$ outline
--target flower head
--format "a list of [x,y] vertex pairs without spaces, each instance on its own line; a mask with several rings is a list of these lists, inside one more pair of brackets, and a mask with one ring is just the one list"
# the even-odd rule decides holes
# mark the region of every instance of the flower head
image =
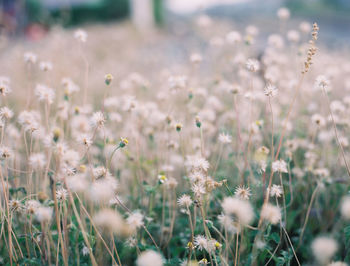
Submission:
[[68,195],[68,194],[67,190],[62,187],[56,190],[56,197],[58,201],[65,201],[67,199]]
[[315,83],[315,87],[323,90],[328,91],[329,89],[330,83],[329,79],[325,76],[324,75],[320,75],[316,77]]
[[270,191],[270,196],[273,197],[274,197],[274,196],[278,198],[282,196],[283,192],[283,190],[281,186],[279,185],[273,184]]
[[25,52],[23,56],[24,57],[24,61],[29,64],[35,64],[37,60],[37,58],[36,54],[35,54],[31,52]]
[[193,202],[190,196],[185,194],[183,195],[179,198],[178,197],[177,203],[178,201],[179,206],[183,207],[187,207],[187,208],[191,206]]
[[235,189],[235,196],[236,196],[241,199],[245,200],[249,200],[249,199],[251,195],[251,191],[249,187],[239,186]]
[[228,197],[223,200],[223,201],[221,205],[225,214],[228,215],[233,215],[237,222],[238,222],[244,225],[248,225],[249,224],[253,221],[254,217],[254,213],[253,209],[251,205],[248,201],[233,197]]
[[127,225],[128,223],[130,227],[134,229],[137,229],[144,225],[143,218],[144,220],[144,215],[137,211],[131,214],[130,214],[126,221],[127,221]]
[[55,94],[54,90],[44,85],[39,84],[36,86],[35,93],[38,97],[39,101],[43,101],[49,103],[47,104],[52,104],[55,96]]
[[315,257],[320,264],[324,264],[330,261],[330,260],[337,250],[338,246],[337,242],[333,239],[328,237],[318,237],[313,241],[311,246],[312,250],[313,253]]
[[259,61],[258,61],[255,59],[248,59],[246,63],[246,67],[249,71],[253,72],[257,72],[260,68],[260,64]]
[[269,97],[275,97],[277,94],[278,92],[278,88],[277,90],[276,86],[269,84],[265,87],[264,92],[264,94]]
[[92,126],[95,128],[99,129],[103,127],[105,123],[106,120],[105,119],[104,114],[100,111],[94,113],[93,114],[90,121]]
[[223,133],[222,132],[219,136],[219,141],[224,144],[228,144],[232,142],[232,137],[230,135]]
[[163,257],[158,252],[151,250],[146,250],[139,255],[136,261],[136,265],[139,266],[163,266]]
[[75,38],[79,41],[83,43],[87,41],[87,35],[86,31],[82,30],[83,29],[79,29],[75,31],[74,34],[74,38]]
[[111,81],[112,83],[113,78],[112,74],[106,74],[105,77],[105,81],[106,85],[110,85]]
[[286,162],[282,160],[278,160],[272,163],[272,171],[275,172],[288,173],[287,166]]
[[262,219],[263,219],[271,223],[272,224],[277,224],[281,219],[281,212],[280,208],[269,203],[265,204],[264,204],[260,214]]
[[167,179],[166,175],[158,175],[158,179],[161,184],[162,184],[167,181]]
[[119,147],[123,148],[128,145],[129,142],[127,138],[125,138],[121,137],[120,140]]
[[288,9],[284,7],[283,7],[279,9],[278,8],[277,14],[278,18],[282,20],[288,20],[290,17],[290,13],[289,9]]

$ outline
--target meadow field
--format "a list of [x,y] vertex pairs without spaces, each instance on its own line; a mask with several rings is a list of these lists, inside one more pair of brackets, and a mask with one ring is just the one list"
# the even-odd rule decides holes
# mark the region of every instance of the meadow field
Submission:
[[129,265],[146,266],[177,265],[295,265],[346,266],[350,259],[350,168],[349,140],[350,124],[350,50],[329,48],[322,43],[322,24],[312,21],[290,24],[290,10],[281,7],[277,12],[269,34],[261,37],[258,23],[236,27],[200,13],[190,21],[177,24],[170,33],[158,28],[141,32],[128,22],[91,25],[80,28],[53,27],[42,40],[34,42],[5,36],[0,37],[0,221],[0,265]]

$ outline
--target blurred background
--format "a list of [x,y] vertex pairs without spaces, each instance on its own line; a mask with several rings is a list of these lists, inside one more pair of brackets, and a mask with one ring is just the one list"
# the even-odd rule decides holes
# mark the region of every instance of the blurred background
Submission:
[[212,18],[229,21],[234,21],[236,25],[257,24],[264,37],[264,32],[271,32],[271,28],[275,26],[276,10],[283,5],[290,10],[296,25],[301,21],[306,20],[310,22],[316,21],[321,25],[323,41],[330,45],[343,44],[349,41],[350,11],[350,0],[224,0],[91,0],[0,0],[1,5],[0,14],[0,29],[2,34],[15,37],[21,36],[33,41],[43,38],[52,27],[59,25],[66,28],[75,27],[83,27],[84,25],[130,21],[137,29],[144,31],[154,28],[159,28],[171,32],[186,27],[186,22],[198,14],[207,14]]

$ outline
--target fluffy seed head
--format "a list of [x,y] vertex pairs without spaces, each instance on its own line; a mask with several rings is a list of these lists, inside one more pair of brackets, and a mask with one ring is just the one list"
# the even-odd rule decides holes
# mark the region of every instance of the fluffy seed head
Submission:
[[281,211],[278,207],[268,203],[264,205],[261,211],[261,218],[271,223],[272,224],[277,224],[281,219]]
[[239,199],[234,197],[228,197],[226,198],[225,198],[221,205],[222,205],[223,210],[226,215],[233,215],[235,220],[240,223],[244,225],[248,225],[252,222],[254,218],[254,214],[253,209],[251,205],[248,201]]
[[119,236],[127,236],[131,234],[132,233],[132,229],[127,224],[122,217],[117,211],[110,209],[103,209],[96,213],[96,214],[93,218],[94,221],[97,226],[110,233],[113,233]]
[[178,202],[179,206],[184,207],[189,207],[191,206],[193,202],[190,196],[185,194],[181,196],[178,200]]
[[311,248],[316,260],[322,264],[329,262],[333,255],[334,255],[338,248],[337,242],[333,239],[328,237],[317,237],[312,243]]
[[350,196],[347,196],[343,198],[341,205],[341,214],[344,219],[349,220],[350,220]]
[[163,264],[163,259],[161,255],[157,252],[152,250],[148,250],[143,252],[138,256],[136,263],[137,266],[162,266]]

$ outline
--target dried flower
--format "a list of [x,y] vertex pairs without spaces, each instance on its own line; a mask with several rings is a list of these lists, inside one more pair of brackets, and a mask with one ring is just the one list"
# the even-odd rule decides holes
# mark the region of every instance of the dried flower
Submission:
[[268,203],[266,204],[264,204],[260,214],[261,218],[271,223],[272,224],[277,224],[281,219],[281,211],[278,207]]
[[320,264],[324,264],[330,261],[330,260],[337,250],[338,246],[337,242],[333,239],[328,237],[318,237],[313,241],[311,246],[312,250],[313,253],[315,257]]
[[249,187],[239,186],[235,189],[235,196],[236,196],[241,199],[245,200],[249,200],[249,199],[251,195],[251,191]]

